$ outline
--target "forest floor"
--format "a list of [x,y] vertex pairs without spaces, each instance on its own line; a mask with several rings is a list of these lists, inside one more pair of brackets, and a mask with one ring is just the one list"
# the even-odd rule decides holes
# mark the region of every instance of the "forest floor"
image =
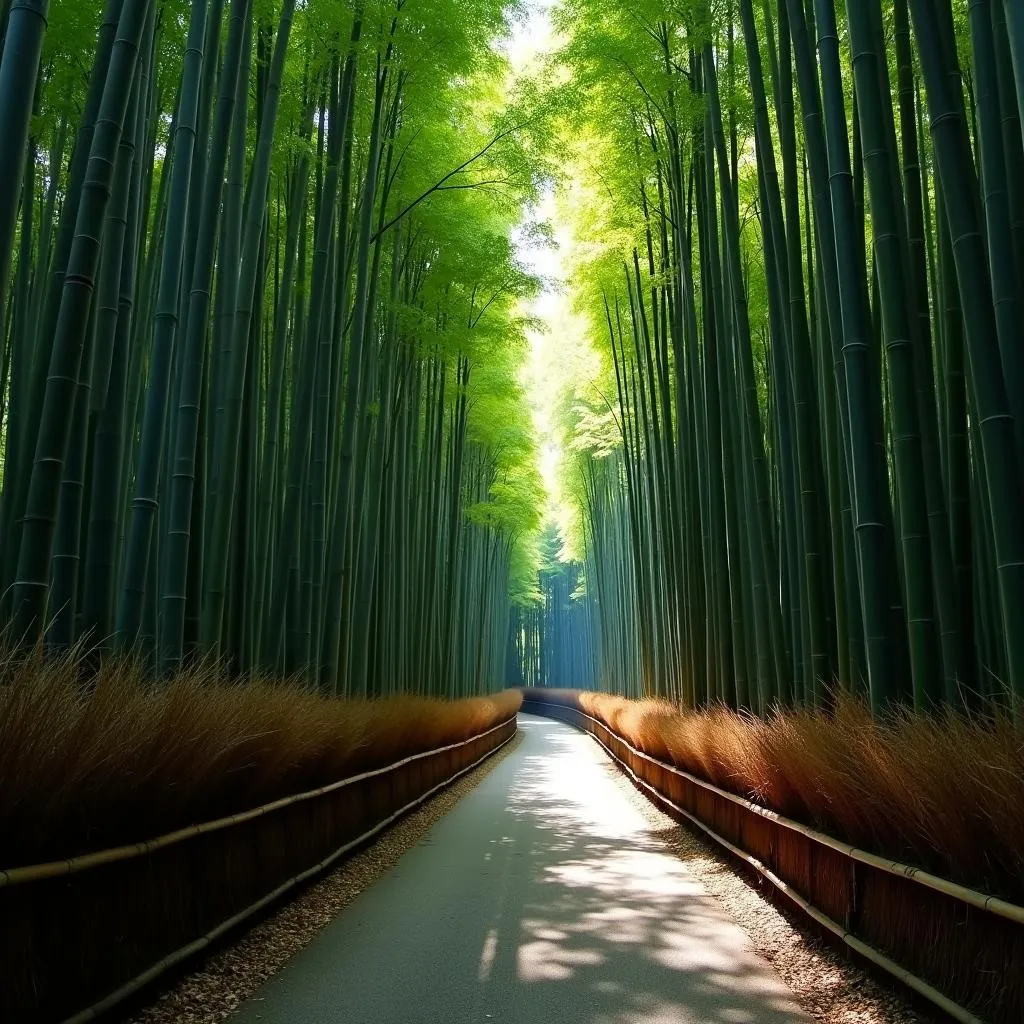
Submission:
[[592,1024],[724,1024],[728,1022],[867,1024],[924,1022],[924,1018],[845,959],[795,927],[702,841],[661,813],[639,794],[590,738],[554,721],[520,715],[521,739],[240,940],[133,1019],[138,1024],[213,1024],[234,1014],[235,1024],[409,1024],[482,1022]]

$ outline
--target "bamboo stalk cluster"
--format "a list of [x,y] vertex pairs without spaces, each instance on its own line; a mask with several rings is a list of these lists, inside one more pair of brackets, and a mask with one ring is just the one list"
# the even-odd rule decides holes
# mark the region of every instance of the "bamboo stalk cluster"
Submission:
[[1024,6],[1012,0],[857,0],[729,0],[721,4],[565,0],[556,18],[565,43],[557,58],[571,80],[561,126],[579,251],[572,289],[607,367],[601,380],[578,386],[565,424],[585,545],[586,599],[593,604],[603,685],[698,704],[719,701],[764,712],[772,705],[821,705],[834,685],[870,697],[871,707],[1005,704],[1024,696],[1024,339],[1020,319],[1024,295]]
[[0,305],[4,318],[0,395],[3,488],[0,506],[0,613],[19,642],[66,650],[80,641],[140,652],[152,668],[171,675],[195,654],[218,656],[235,672],[311,673],[328,693],[426,692],[455,696],[499,684],[506,658],[510,590],[524,587],[537,484],[532,441],[514,372],[524,339],[516,304],[535,284],[516,261],[509,234],[530,189],[520,127],[501,99],[504,63],[490,45],[509,15],[498,0],[465,4],[319,0],[84,0],[71,4],[6,0],[0,13]]
[[557,525],[548,521],[541,534],[538,553],[540,565],[537,574],[538,592],[531,601],[514,603],[511,616],[509,654],[505,675],[510,685],[533,687],[557,687],[560,680],[573,679],[584,689],[596,689],[600,681],[597,675],[598,656],[594,602],[585,599],[585,577],[582,566],[576,562],[561,560],[561,538]]

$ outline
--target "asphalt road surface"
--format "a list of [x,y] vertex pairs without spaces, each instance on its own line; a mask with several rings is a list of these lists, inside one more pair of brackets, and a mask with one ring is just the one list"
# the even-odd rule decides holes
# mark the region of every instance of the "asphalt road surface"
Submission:
[[237,1012],[232,1024],[685,1024],[795,1024],[809,1021],[769,965],[754,953],[745,934],[688,872],[685,861],[669,851],[615,782],[611,762],[591,738],[557,722],[521,714],[524,741],[387,873],[366,891]]

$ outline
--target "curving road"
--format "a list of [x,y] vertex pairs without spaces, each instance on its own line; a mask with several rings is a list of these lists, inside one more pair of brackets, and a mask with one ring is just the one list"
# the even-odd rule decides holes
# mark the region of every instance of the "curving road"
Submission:
[[769,966],[751,950],[747,937],[663,844],[612,778],[615,768],[593,740],[558,722],[521,714],[524,741],[382,878],[365,892],[232,1017],[234,1024],[514,1024],[795,1024],[809,1021]]

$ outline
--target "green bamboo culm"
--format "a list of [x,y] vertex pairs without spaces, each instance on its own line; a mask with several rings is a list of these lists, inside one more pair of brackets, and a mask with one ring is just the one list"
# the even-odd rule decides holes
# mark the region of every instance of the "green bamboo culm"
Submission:
[[19,198],[25,169],[24,154],[26,150],[49,8],[49,0],[13,0],[7,12],[6,32],[0,66],[0,124],[6,142],[0,154],[0,309],[6,308],[12,256],[17,227]]
[[[131,652],[161,678],[210,655],[235,674],[300,674],[324,693],[368,696],[399,691],[461,696],[515,680],[596,688],[769,715],[775,707],[827,708],[838,689],[865,698],[881,717],[897,706],[985,711],[1018,704],[1024,688],[1024,540],[1024,367],[1017,323],[1024,298],[1024,150],[1019,5],[1000,0],[737,1],[724,4],[561,0],[551,7],[551,50],[511,72],[519,55],[492,46],[514,25],[519,7],[490,0],[440,0],[428,6],[368,0],[83,1],[73,6],[15,0],[3,5],[0,116],[10,143],[0,155],[0,460],[0,621],[26,645]],[[553,232],[566,288],[546,291],[530,266]]]
[[992,275],[986,255],[978,201],[979,187],[974,168],[960,94],[950,90],[948,38],[943,37],[939,14],[918,0],[912,0],[910,5],[922,59],[922,74],[928,99],[936,162],[943,189],[962,304],[966,344],[969,352],[971,397],[978,420],[996,558],[1000,606],[1011,692],[1018,697],[1024,696],[1024,639],[1017,625],[1024,620],[1024,536],[1019,528],[1024,508],[1022,469],[1016,445],[1016,431],[1008,396],[1004,365],[1000,359],[999,336],[992,300]]
[[214,471],[218,476],[220,487],[211,538],[211,564],[205,577],[203,621],[205,646],[215,650],[221,632],[238,463],[238,453],[242,416],[241,409],[258,264],[260,234],[263,228],[273,142],[280,99],[281,82],[296,0],[284,0],[275,42],[274,56],[268,74],[267,89],[249,190],[249,201],[243,236],[242,256],[233,326],[231,357],[226,379],[228,410],[214,453]]
[[[158,485],[161,473],[174,348],[178,326],[179,291],[183,274],[183,261],[190,197],[200,190],[191,184],[196,147],[205,145],[205,140],[197,140],[207,21],[206,0],[193,0],[180,86],[175,133],[171,141],[172,159],[166,229],[163,241],[150,369],[151,381],[146,397],[135,486],[125,554],[124,579],[115,624],[121,645],[130,650],[135,646],[141,626],[151,548],[158,506]],[[213,0],[213,17],[219,18],[222,4]]]
[[[571,81],[571,128],[558,136],[556,160],[580,208],[563,207],[578,250],[570,279],[571,302],[587,333],[576,345],[591,375],[568,379],[550,443],[566,454],[576,525],[562,540],[584,571],[576,597],[599,624],[594,673],[602,686],[700,704],[723,700],[761,713],[781,704],[826,706],[836,687],[866,696],[879,715],[902,703],[926,712],[940,706],[994,707],[1019,701],[1020,533],[1009,526],[1020,517],[1020,349],[1013,317],[1024,295],[1021,188],[1010,172],[1021,168],[1020,25],[1015,6],[980,0],[961,13],[952,3],[882,0],[838,6],[831,0],[744,0],[729,6],[653,4],[639,21],[626,5],[574,0],[556,8],[555,23],[566,39],[557,57]],[[557,685],[543,670],[544,620],[522,619],[522,675]],[[603,620],[625,597],[636,632],[631,644]],[[615,534],[626,539],[622,560],[607,552]],[[958,86],[972,70],[969,111]],[[619,682],[609,669],[623,664],[634,679]]]
[[22,532],[14,592],[14,628],[17,636],[28,639],[40,634],[45,621],[50,565],[62,473],[71,431],[76,386],[86,340],[100,252],[100,242],[116,157],[150,0],[125,0],[117,28],[82,190],[74,238],[70,252],[51,352]]

